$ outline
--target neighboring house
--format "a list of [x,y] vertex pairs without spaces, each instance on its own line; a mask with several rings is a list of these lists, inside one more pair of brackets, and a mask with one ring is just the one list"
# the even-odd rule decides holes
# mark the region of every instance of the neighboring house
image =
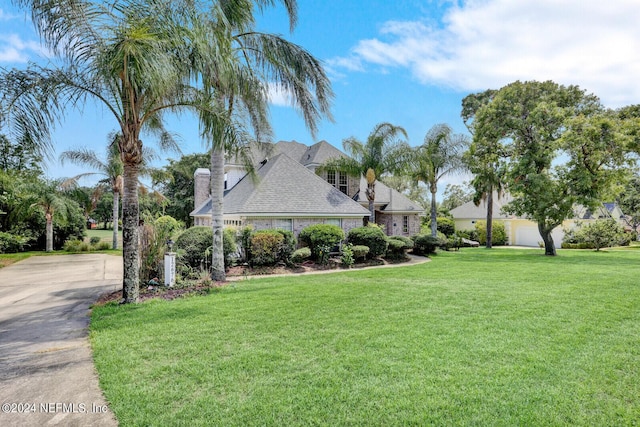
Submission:
[[[266,144],[260,149],[254,149],[249,155],[255,165],[256,175],[255,180],[247,175],[244,163],[238,159],[229,159],[225,166],[224,224],[228,226],[252,226],[256,229],[278,228],[293,231],[296,235],[308,225],[323,223],[339,225],[347,234],[350,229],[361,226],[368,217],[368,201],[363,197],[366,180],[350,178],[344,173],[332,171],[316,174],[317,169],[328,159],[346,155],[325,141],[309,146],[293,141],[283,142]],[[376,219],[388,235],[414,235],[420,232],[420,216],[424,214],[423,209],[400,193],[378,182],[376,186]],[[191,214],[195,225],[211,225],[211,204],[209,196],[210,175],[208,169],[198,169],[195,174],[195,209]]]
[[[503,194],[499,199],[494,192],[493,201],[493,221],[504,223],[508,245],[538,247],[542,239],[539,233],[537,223],[525,218],[503,213],[501,208],[512,200],[510,194]],[[594,213],[582,206],[577,206],[574,210],[574,217],[564,221],[562,225],[553,230],[552,235],[556,247],[560,248],[566,230],[570,230],[581,224],[588,223],[598,219],[607,218],[613,218],[620,223],[623,214],[618,205],[614,203],[606,203]],[[477,221],[486,219],[487,206],[484,200],[477,206],[471,201],[449,211],[454,218],[456,230],[473,230]]]

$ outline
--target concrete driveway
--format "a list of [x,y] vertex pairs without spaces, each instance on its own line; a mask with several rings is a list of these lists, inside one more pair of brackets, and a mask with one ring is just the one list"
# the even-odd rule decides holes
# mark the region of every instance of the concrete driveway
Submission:
[[97,254],[36,256],[0,270],[0,406],[0,426],[116,426],[117,422],[109,409],[99,387],[88,340],[88,309],[101,293],[120,289],[122,285],[122,258],[116,256]]

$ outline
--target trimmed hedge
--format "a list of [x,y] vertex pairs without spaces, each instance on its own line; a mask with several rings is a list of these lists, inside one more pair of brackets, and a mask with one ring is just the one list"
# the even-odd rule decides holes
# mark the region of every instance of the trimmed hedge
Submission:
[[284,236],[276,230],[261,230],[253,233],[250,242],[250,263],[253,265],[274,265],[280,258],[280,253],[284,243]]
[[421,255],[426,255],[430,254],[435,253],[437,248],[441,245],[440,239],[426,234],[422,234],[414,237],[414,246],[413,250],[414,254]]
[[354,259],[358,260],[359,259],[365,259],[367,256],[369,252],[369,247],[362,245],[354,245],[350,248],[352,249]]
[[316,224],[304,228],[299,234],[298,239],[305,245],[309,247],[314,258],[318,259],[325,251],[326,247],[332,248],[340,243],[344,238],[344,233],[342,229],[336,225],[326,224]]
[[294,251],[291,257],[291,261],[295,263],[301,263],[311,257],[311,252],[310,248],[306,247],[304,247]]
[[360,245],[367,246],[369,249],[368,258],[373,258],[384,255],[386,253],[388,245],[387,237],[379,227],[375,226],[365,226],[351,229],[348,234],[348,242],[355,246]]

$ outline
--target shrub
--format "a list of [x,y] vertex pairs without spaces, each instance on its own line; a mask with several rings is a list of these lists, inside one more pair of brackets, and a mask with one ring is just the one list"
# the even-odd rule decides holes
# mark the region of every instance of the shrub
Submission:
[[253,233],[251,238],[250,249],[250,257],[252,265],[273,265],[280,259],[280,255],[284,241],[284,236],[276,230],[261,230]]
[[341,259],[342,265],[346,267],[350,267],[354,264],[355,260],[354,261],[353,245],[349,244],[347,244],[343,246],[342,250]]
[[[442,233],[447,236],[452,236],[455,232],[455,224],[454,219],[447,217],[440,216],[436,218],[437,231]],[[430,232],[431,221],[429,218],[424,225],[424,234],[429,234]]]
[[369,247],[362,245],[353,245],[352,247],[353,255],[355,260],[361,259],[365,259],[367,256],[369,252]]
[[101,237],[97,236],[92,236],[90,239],[90,243],[93,247],[94,246],[101,242]]
[[112,244],[108,242],[104,241],[100,241],[95,247],[96,250],[108,250],[112,248]]
[[295,263],[300,263],[307,259],[311,258],[311,251],[308,247],[304,247],[297,250],[295,250],[291,256],[291,261]]
[[369,247],[369,252],[367,256],[370,258],[374,258],[385,254],[388,246],[387,237],[379,227],[375,226],[365,226],[351,229],[348,234],[348,242],[354,245],[363,245]]
[[297,246],[297,242],[293,232],[285,230],[278,229],[277,232],[283,236],[283,241],[282,246],[280,249],[279,260],[289,263],[290,259]]
[[387,251],[385,257],[392,259],[401,259],[405,257],[405,252],[407,248],[408,250],[406,243],[398,239],[389,238]]
[[30,239],[26,237],[20,235],[4,232],[0,232],[0,253],[12,253],[19,252],[23,251],[25,247],[28,243]]
[[223,249],[224,263],[226,268],[232,264],[232,256],[237,252],[236,235],[236,231],[231,228],[225,228],[223,232]]
[[[492,245],[500,246],[501,245],[506,245],[507,239],[504,223],[500,221],[492,221]],[[472,240],[476,240],[482,245],[486,245],[487,238],[486,233],[486,220],[481,220],[476,222],[475,226],[475,230],[477,234],[477,239],[470,239]]]
[[64,250],[68,252],[86,252],[90,251],[90,247],[89,243],[85,242],[82,240],[75,239],[71,239],[66,241],[63,247]]
[[309,247],[313,256],[317,259],[321,254],[328,245],[329,250],[340,243],[344,238],[344,233],[342,229],[336,225],[326,224],[316,224],[304,228],[300,233],[298,237],[303,244]]
[[437,247],[439,247],[441,243],[440,239],[427,234],[422,234],[414,237],[414,245],[413,252],[418,255],[426,255],[430,254],[435,253]]
[[568,249],[584,246],[598,250],[604,247],[609,247],[624,244],[627,239],[625,236],[624,229],[612,217],[607,219],[599,220],[572,230],[566,232],[563,241],[562,247]]
[[205,253],[208,248],[212,246],[213,237],[211,228],[204,226],[196,226],[188,229],[181,233],[177,238],[174,246],[178,254],[179,260],[187,266],[191,268],[200,268],[205,261]]

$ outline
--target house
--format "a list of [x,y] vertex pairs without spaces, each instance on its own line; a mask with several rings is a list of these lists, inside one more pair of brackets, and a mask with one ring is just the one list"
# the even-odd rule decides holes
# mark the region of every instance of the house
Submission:
[[[501,209],[513,199],[507,192],[499,197],[494,192],[493,199],[493,221],[498,221],[504,224],[508,245],[538,247],[542,240],[538,228],[537,223],[528,219],[504,213]],[[560,248],[566,230],[570,230],[582,224],[594,221],[603,218],[613,218],[620,222],[623,215],[618,205],[614,203],[606,203],[594,212],[583,206],[575,206],[573,218],[565,220],[562,225],[555,228],[551,234],[556,247]],[[477,206],[471,201],[455,208],[450,212],[454,219],[456,230],[467,230],[474,229],[477,221],[486,219],[487,207],[485,199]]]
[[[325,141],[319,142],[310,146],[294,141],[282,141],[275,144],[265,144],[250,151],[247,156],[255,166],[256,179],[248,175],[243,161],[237,157],[227,159],[225,166],[224,222],[226,226],[252,226],[256,229],[280,228],[292,231],[296,235],[304,228],[313,224],[322,223],[339,225],[347,234],[350,229],[361,226],[369,218],[368,201],[365,196],[366,179],[356,179],[336,171],[317,172],[325,160],[346,155]],[[388,235],[418,235],[420,228],[420,217],[424,212],[422,208],[400,193],[379,182],[376,185],[376,221]],[[195,183],[195,207],[191,214],[195,225],[209,225],[211,220],[211,203],[209,195],[210,175],[208,169],[198,169],[194,175]]]

